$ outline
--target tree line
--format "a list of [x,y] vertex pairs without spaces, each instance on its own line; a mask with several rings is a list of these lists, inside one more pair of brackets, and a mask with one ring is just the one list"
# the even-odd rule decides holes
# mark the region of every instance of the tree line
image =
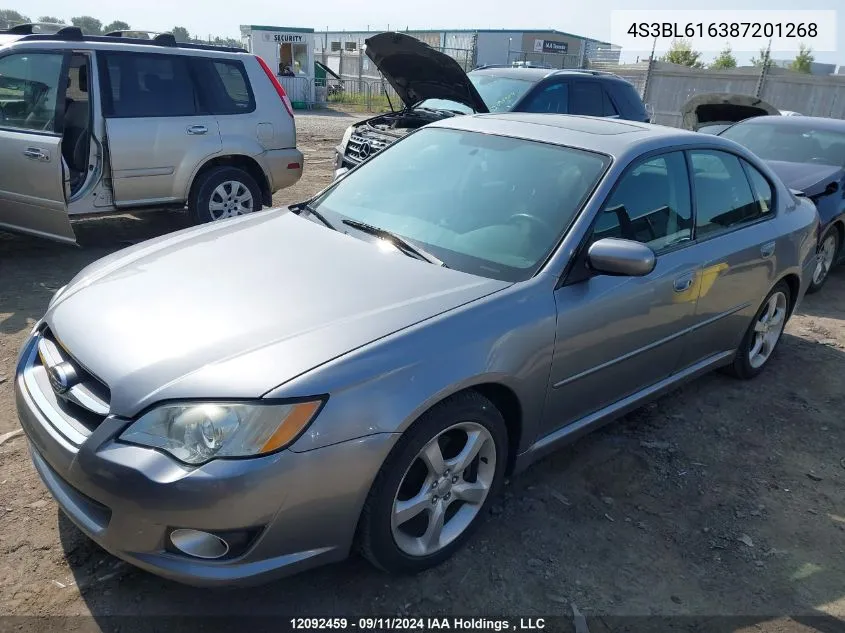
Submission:
[[[701,60],[702,54],[698,51],[694,51],[687,40],[674,40],[666,54],[662,56],[659,60],[695,68],[728,69],[737,68],[737,61],[733,54],[731,47],[728,44],[710,64],[706,64]],[[812,49],[800,43],[798,52],[788,67],[790,70],[810,74],[813,60]],[[756,67],[771,66],[772,62],[766,49],[761,49],[758,56],[751,59],[751,64]]]
[[[70,18],[69,22],[54,16],[39,16],[35,21],[15,10],[0,9],[0,30],[19,24],[36,22],[43,23],[59,24],[79,27],[87,35],[101,35],[115,31],[131,31],[132,27],[126,21],[116,20],[105,24],[95,17],[89,16],[78,16]],[[195,43],[207,43],[220,46],[241,47],[241,42],[234,38],[209,35],[207,39],[192,36],[186,28],[181,26],[176,26],[169,30],[178,42]]]

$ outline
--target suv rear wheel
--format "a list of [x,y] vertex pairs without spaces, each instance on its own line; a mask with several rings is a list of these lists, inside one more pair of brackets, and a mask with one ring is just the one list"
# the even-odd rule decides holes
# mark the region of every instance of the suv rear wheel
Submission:
[[237,216],[261,210],[262,206],[260,188],[251,175],[240,168],[222,166],[213,168],[202,174],[194,186],[189,204],[189,209],[195,222],[199,224]]

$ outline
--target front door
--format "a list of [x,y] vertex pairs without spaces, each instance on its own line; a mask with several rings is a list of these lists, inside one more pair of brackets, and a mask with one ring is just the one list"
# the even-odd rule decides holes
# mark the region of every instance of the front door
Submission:
[[183,201],[188,179],[204,160],[220,151],[222,145],[216,116],[202,111],[187,56],[146,53],[110,52],[98,53],[108,148],[115,204],[119,206],[134,206]]
[[8,54],[0,57],[0,155],[2,159],[0,170],[0,228],[17,231],[66,242],[75,242],[75,236],[68,217],[65,194],[65,170],[63,166],[61,147],[62,138],[61,129],[64,101],[65,54],[59,52],[28,52]]
[[692,219],[689,177],[683,152],[677,151],[646,158],[626,171],[597,218],[589,243],[605,237],[614,237],[644,242],[657,254],[655,270],[643,277],[618,277],[596,274],[585,280],[575,280],[556,290],[557,325],[545,427],[545,432],[550,432],[610,405],[666,378],[676,369],[682,357],[687,331],[694,318],[700,270],[699,254],[691,247]]

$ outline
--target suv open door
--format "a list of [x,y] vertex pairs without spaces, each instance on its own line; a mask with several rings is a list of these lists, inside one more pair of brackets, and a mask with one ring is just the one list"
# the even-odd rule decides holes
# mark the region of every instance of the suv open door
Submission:
[[28,51],[0,55],[0,153],[3,157],[3,167],[0,171],[0,229],[8,229],[75,244],[76,239],[68,217],[65,193],[65,172],[61,150],[62,136],[61,132],[67,71],[67,54],[55,51]]
[[62,163],[62,139],[61,128],[67,72],[67,55],[57,51],[27,51],[0,56],[0,153],[3,157],[3,167],[0,171],[0,228],[27,233],[60,241],[75,243],[76,239],[68,217],[65,195],[65,170]]

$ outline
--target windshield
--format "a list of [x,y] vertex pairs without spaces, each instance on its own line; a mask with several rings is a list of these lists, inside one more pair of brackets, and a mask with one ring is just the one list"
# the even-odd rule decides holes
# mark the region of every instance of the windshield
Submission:
[[[471,73],[467,75],[475,87],[490,112],[500,112],[509,111],[534,83],[530,80],[501,77],[485,74],[476,74]],[[442,110],[453,111],[465,114],[470,114],[474,111],[464,104],[442,99],[429,99],[422,102],[418,107],[436,110]]]
[[741,144],[765,160],[783,161],[841,166],[845,165],[845,132],[813,128],[811,124],[799,126],[748,121],[727,129],[720,135]]
[[561,146],[487,134],[438,128],[423,128],[379,153],[339,181],[311,205],[338,225],[344,219],[357,220],[391,232],[419,246],[443,261],[450,268],[506,281],[521,281],[533,275],[570,225],[610,161],[605,156]]

